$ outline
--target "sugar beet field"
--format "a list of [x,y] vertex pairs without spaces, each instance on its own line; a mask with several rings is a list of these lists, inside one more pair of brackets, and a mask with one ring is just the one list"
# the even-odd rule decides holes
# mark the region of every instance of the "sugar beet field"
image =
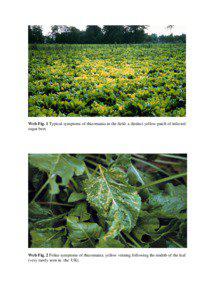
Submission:
[[185,116],[186,98],[186,44],[163,44],[141,45],[54,45],[29,45],[29,81],[28,85],[29,99],[29,117],[47,117],[96,116],[153,116],[164,116],[181,117]]

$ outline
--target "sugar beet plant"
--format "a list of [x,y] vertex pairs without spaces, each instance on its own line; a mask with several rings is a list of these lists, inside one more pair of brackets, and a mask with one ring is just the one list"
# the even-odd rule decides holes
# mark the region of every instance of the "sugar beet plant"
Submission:
[[184,117],[186,113],[186,49],[184,44],[158,44],[156,45],[37,45],[29,48],[29,117],[57,116],[62,117],[87,116],[91,117],[98,116],[120,116],[125,117],[144,116],[160,116]]
[[187,225],[186,176],[187,160],[186,155],[160,154],[104,154],[82,154],[78,155],[70,154],[29,154],[29,247],[36,248],[147,248],[187,247]]

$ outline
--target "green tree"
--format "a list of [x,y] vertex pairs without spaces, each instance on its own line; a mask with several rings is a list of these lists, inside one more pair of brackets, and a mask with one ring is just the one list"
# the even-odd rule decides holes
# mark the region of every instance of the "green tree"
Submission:
[[103,26],[104,40],[105,43],[123,43],[124,41],[124,36],[125,30],[124,26],[120,25],[107,25]]
[[148,25],[127,25],[125,28],[125,39],[127,43],[141,43],[145,41],[146,34],[145,31],[148,27]]
[[33,43],[35,44],[44,43],[44,37],[42,31],[42,26],[36,25],[32,25],[28,26],[28,38],[29,44],[33,44]]
[[96,44],[97,42],[97,44],[102,42],[103,36],[103,35],[102,31],[100,27],[95,25],[88,25],[86,28],[85,37],[85,41],[88,43],[92,43]]

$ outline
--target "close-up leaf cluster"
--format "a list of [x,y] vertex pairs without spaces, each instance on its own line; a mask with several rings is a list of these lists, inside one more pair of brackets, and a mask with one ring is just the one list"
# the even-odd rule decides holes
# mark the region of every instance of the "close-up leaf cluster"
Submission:
[[187,159],[186,154],[56,154],[29,154],[29,247],[34,248],[169,248],[182,248],[187,247],[187,189],[186,185]]

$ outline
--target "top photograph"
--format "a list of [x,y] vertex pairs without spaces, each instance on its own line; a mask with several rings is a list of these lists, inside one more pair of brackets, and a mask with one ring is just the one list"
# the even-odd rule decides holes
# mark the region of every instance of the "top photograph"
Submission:
[[183,26],[175,25],[152,26],[148,25],[81,25],[77,26],[63,25],[28,25],[28,117],[186,117],[186,31]]

